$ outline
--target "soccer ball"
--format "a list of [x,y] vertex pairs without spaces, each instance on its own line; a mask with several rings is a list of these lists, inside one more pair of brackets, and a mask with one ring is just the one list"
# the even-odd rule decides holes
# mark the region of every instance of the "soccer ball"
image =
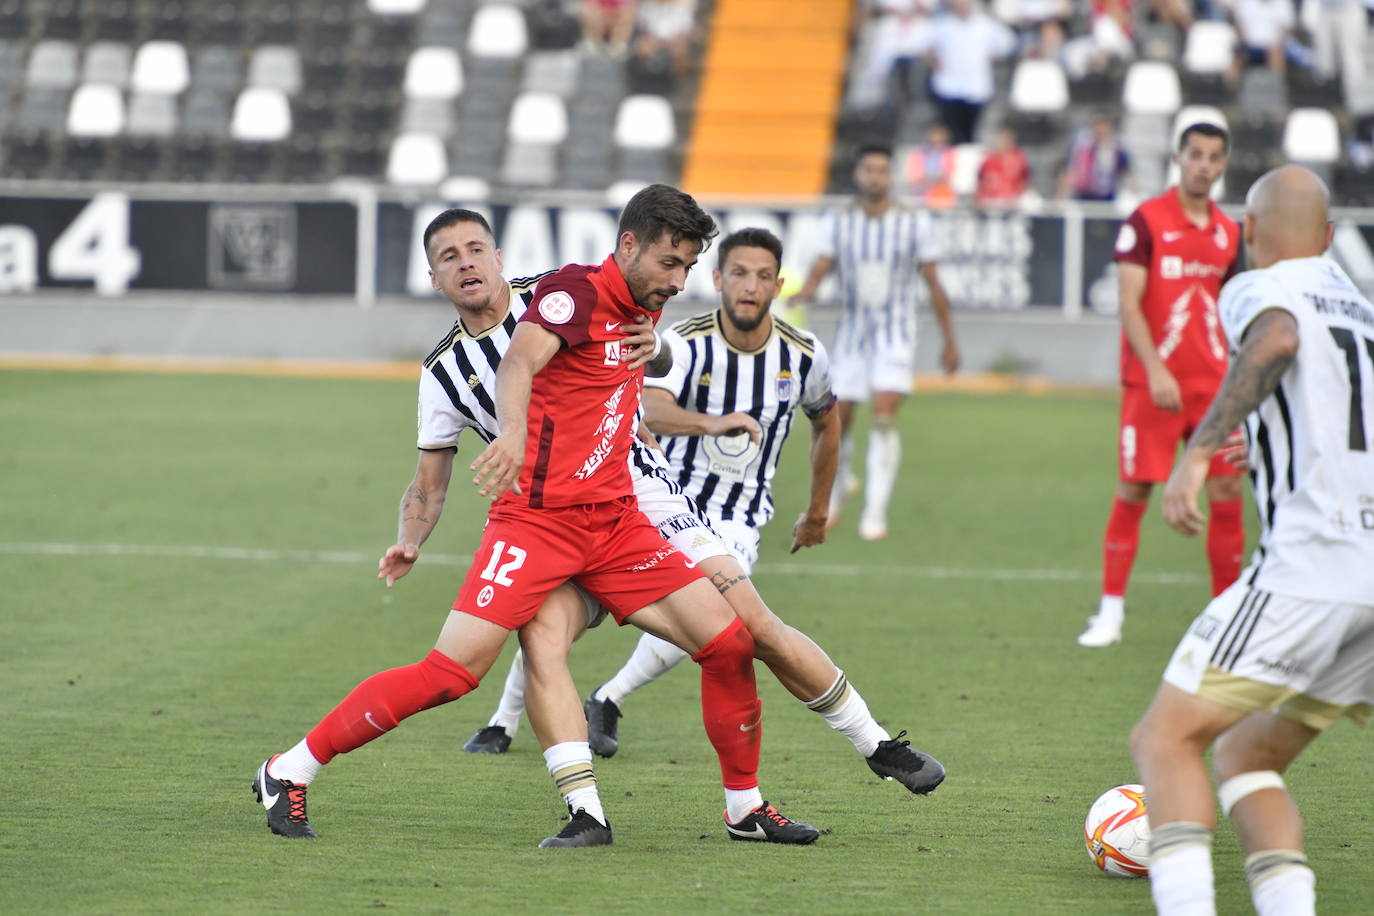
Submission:
[[1114,787],[1099,797],[1089,810],[1084,827],[1084,839],[1088,853],[1096,866],[1106,874],[1118,877],[1142,877],[1148,875],[1150,831],[1143,785],[1128,784]]

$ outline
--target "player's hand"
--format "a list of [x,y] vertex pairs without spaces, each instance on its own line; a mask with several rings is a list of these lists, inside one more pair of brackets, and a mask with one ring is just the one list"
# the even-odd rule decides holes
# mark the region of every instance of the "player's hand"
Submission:
[[1183,534],[1192,536],[1201,532],[1206,524],[1206,518],[1199,506],[1199,495],[1209,471],[1210,457],[1206,457],[1187,449],[1165,485],[1163,500],[1163,513],[1168,524]]
[[756,419],[747,413],[735,412],[724,416],[715,418],[711,429],[708,434],[714,436],[731,436],[747,433],[754,444],[761,444],[761,429]]
[[793,528],[793,542],[789,553],[795,554],[800,548],[814,546],[824,542],[828,526],[828,514],[815,515],[804,512],[798,518]]
[[1240,471],[1247,472],[1251,469],[1248,459],[1248,452],[1242,432],[1238,430],[1230,435],[1218,453],[1226,463]]
[[647,316],[642,316],[621,326],[626,336],[621,339],[621,360],[629,370],[638,369],[650,361],[654,354],[656,340],[653,323]]
[[941,360],[942,366],[947,375],[954,375],[959,369],[961,362],[961,357],[957,346],[954,341],[950,340],[945,343],[942,353]]
[[419,556],[419,547],[412,544],[395,544],[388,548],[379,561],[378,566],[379,570],[377,578],[384,579],[387,587],[392,587],[394,581],[403,577],[412,569]]
[[473,483],[482,495],[494,500],[508,488],[518,494],[523,493],[517,483],[525,451],[524,435],[507,435],[503,434],[494,439],[469,467],[475,472]]
[[1152,400],[1157,408],[1177,413],[1181,411],[1182,407],[1181,391],[1177,381],[1169,371],[1162,368],[1149,374],[1149,387]]

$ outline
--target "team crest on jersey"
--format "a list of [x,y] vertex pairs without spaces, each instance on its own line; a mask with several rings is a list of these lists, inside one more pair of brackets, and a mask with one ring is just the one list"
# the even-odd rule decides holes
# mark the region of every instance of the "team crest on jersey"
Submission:
[[537,307],[540,314],[548,321],[555,324],[564,324],[570,320],[574,312],[574,302],[570,294],[564,291],[557,290],[547,294],[540,299]]
[[789,401],[793,399],[794,389],[794,380],[789,370],[783,370],[776,376],[776,390],[777,396],[780,401]]

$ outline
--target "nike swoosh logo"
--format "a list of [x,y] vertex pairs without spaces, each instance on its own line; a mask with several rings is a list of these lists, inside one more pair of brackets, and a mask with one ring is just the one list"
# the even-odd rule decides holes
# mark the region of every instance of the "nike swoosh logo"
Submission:
[[743,732],[748,732],[758,728],[761,723],[761,717],[750,725],[740,725],[739,730]]
[[694,561],[684,560],[686,568],[691,569],[696,568],[696,562]]
[[1166,242],[1171,242],[1181,237],[1183,233],[1179,230],[1174,232],[1164,232],[1161,236],[1162,240]]
[[613,331],[620,326],[621,322],[617,321],[618,322],[606,322],[605,327],[606,331]]
[[758,824],[754,824],[751,831],[745,831],[727,824],[727,829],[733,834],[743,838],[765,840],[769,839],[765,830]]
[[280,796],[280,793],[276,794],[269,794],[267,784],[267,764],[265,761],[259,771],[259,784],[261,788],[263,797],[262,802],[266,809],[271,810]]
[[387,731],[376,723],[370,712],[365,712],[365,719],[375,728],[381,733],[385,733]]

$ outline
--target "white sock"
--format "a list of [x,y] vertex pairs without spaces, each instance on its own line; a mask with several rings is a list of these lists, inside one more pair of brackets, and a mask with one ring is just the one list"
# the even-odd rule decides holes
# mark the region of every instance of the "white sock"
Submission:
[[1307,862],[1306,856],[1295,850],[1266,850],[1247,856],[1245,864],[1251,888],[1252,900],[1259,916],[1308,916],[1315,913],[1315,877]]
[[826,692],[819,697],[806,703],[807,707],[820,714],[829,725],[849,739],[862,756],[869,757],[875,752],[879,742],[889,739],[890,735],[873,719],[863,698],[849,683],[843,671],[837,671],[836,680]]
[[832,505],[841,504],[847,497],[850,484],[854,479],[853,466],[854,440],[850,433],[843,433],[839,449],[837,473],[832,491]]
[[864,516],[879,521],[885,521],[891,496],[900,462],[900,438],[895,428],[874,426],[870,429],[867,459],[867,471]]
[[1101,595],[1097,616],[1106,619],[1120,621],[1124,620],[1124,596]]
[[724,789],[727,816],[730,823],[737,823],[764,803],[759,787],[745,790],[733,790],[728,788]]
[[518,730],[525,705],[524,698],[526,682],[523,651],[517,650],[505,681],[503,691],[496,710],[489,722],[489,726],[502,726],[509,737],[513,738]]
[[1151,838],[1151,860],[1149,870],[1152,898],[1159,913],[1169,916],[1215,916],[1215,908],[1210,840],[1211,834],[1202,825],[1183,822],[1174,822],[1156,827]]
[[580,808],[604,825],[608,824],[599,795],[593,768],[591,751],[587,741],[575,742],[564,742],[553,746],[544,751],[547,768],[558,790],[567,804],[571,814]]
[[310,751],[306,740],[302,739],[299,743],[279,756],[269,767],[269,773],[273,778],[290,781],[297,784],[308,784],[313,781],[323,765]]
[[595,690],[592,697],[597,700],[609,699],[618,706],[622,706],[624,701],[630,694],[661,676],[690,655],[671,643],[644,632],[630,657],[614,677]]

